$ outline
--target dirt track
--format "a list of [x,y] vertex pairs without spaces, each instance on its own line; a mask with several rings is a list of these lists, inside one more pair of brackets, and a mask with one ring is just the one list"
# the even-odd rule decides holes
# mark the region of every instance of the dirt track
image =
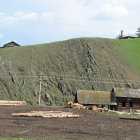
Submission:
[[[47,140],[47,137],[54,137],[54,139],[65,139],[82,140],[80,139],[86,140],[90,139],[97,140],[139,140],[140,138],[140,121],[130,120],[121,120],[119,117],[107,115],[106,114],[98,113],[88,110],[75,110],[67,108],[59,107],[48,107],[28,106],[22,107],[0,106],[0,137],[21,137],[34,138]],[[31,111],[33,110],[44,110],[71,111],[77,114],[79,114],[83,117],[77,118],[54,118],[50,119],[37,117],[15,117],[11,116],[11,113],[14,113]]]

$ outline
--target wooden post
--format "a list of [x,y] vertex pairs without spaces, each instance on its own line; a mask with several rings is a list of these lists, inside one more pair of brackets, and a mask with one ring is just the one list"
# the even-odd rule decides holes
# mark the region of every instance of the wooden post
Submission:
[[41,96],[42,84],[42,72],[39,76],[39,107],[41,104]]

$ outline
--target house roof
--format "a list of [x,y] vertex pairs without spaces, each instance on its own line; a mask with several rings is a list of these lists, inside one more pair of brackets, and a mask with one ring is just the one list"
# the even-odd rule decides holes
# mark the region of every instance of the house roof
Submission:
[[104,105],[102,104],[109,105],[116,105],[115,101],[113,100],[115,99],[112,94],[113,93],[101,91],[83,90],[78,90],[77,93],[77,99],[78,103],[83,104],[99,104]]
[[123,97],[136,98],[140,98],[140,89],[132,89],[118,88],[114,88],[115,96],[118,97]]
[[5,44],[4,43],[4,47],[8,47],[15,46],[20,46],[20,45],[13,41],[10,42]]

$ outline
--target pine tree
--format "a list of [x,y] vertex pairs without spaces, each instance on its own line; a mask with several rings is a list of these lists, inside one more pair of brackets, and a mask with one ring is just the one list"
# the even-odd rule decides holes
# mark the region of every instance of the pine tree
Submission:
[[140,37],[140,27],[138,28],[137,29],[136,33],[137,37]]
[[123,39],[123,35],[124,37],[123,33],[124,31],[122,29],[120,35],[117,36],[117,39]]

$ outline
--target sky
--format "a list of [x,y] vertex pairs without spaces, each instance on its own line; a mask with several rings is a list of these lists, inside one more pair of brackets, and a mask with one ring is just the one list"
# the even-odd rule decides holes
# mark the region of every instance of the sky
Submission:
[[0,0],[0,46],[6,43],[11,41],[15,41],[21,45],[29,45],[45,43],[64,40],[81,37],[94,37],[111,38],[115,38],[119,34],[121,30],[124,30],[124,34],[135,34],[136,30],[140,25],[140,20],[139,16],[140,10],[140,0]]

